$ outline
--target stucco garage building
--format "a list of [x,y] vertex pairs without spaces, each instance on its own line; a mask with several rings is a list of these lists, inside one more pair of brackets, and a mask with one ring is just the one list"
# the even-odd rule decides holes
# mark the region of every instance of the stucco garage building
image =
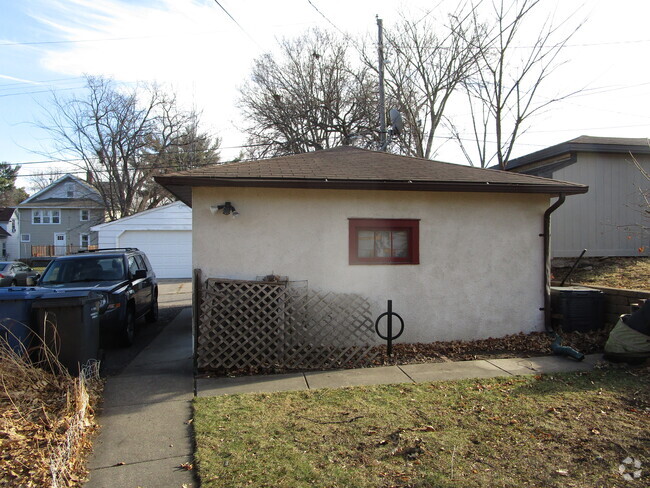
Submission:
[[192,271],[192,210],[182,202],[176,202],[171,204],[146,211],[111,222],[92,227],[92,230],[98,232],[98,245],[100,249],[105,248],[134,247],[144,251],[151,262],[157,277],[162,278],[190,278]]
[[[272,274],[307,282],[310,289],[362,295],[371,303],[374,318],[384,311],[389,298],[406,323],[403,342],[484,338],[543,329],[545,294],[544,216],[554,196],[587,192],[587,186],[512,173],[481,169],[347,147],[264,160],[217,165],[155,178],[161,184],[193,208],[193,267],[202,270],[202,276],[249,280]],[[238,212],[223,212],[227,201]]]

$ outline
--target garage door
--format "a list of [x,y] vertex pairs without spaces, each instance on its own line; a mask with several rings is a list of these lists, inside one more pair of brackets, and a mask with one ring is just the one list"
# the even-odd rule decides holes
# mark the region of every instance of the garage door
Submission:
[[119,247],[136,247],[146,253],[158,278],[191,278],[192,263],[191,252],[192,246],[191,231],[139,231],[125,231],[119,238]]

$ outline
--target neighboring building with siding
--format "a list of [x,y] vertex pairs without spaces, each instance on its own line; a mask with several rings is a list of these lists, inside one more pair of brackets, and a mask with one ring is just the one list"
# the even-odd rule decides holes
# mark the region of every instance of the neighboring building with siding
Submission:
[[19,204],[17,208],[20,219],[20,258],[62,255],[97,244],[96,233],[91,231],[91,227],[103,222],[105,207],[101,196],[91,185],[72,175],[66,174],[45,188]]
[[584,248],[588,250],[587,256],[650,256],[650,224],[647,204],[641,194],[649,191],[650,183],[633,161],[637,161],[646,173],[650,173],[650,149],[649,140],[645,138],[613,138],[583,136],[510,161],[506,169],[510,171],[588,185],[590,192],[568,199],[552,216],[552,257],[577,257]]

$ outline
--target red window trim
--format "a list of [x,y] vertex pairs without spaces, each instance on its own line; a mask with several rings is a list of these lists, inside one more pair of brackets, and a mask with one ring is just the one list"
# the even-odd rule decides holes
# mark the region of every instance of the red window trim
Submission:
[[[406,264],[419,264],[419,219],[373,219],[349,218],[349,265],[364,265],[381,264],[385,265]],[[358,257],[358,232],[361,230],[376,231],[402,231],[406,230],[408,233],[408,257],[404,258],[388,257],[374,258],[362,258]]]

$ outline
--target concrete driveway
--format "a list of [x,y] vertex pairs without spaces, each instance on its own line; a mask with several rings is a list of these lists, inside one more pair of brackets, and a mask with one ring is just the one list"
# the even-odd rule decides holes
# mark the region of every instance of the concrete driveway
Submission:
[[129,363],[148,345],[155,339],[158,335],[180,312],[184,308],[190,307],[192,302],[192,286],[191,279],[160,279],[159,284],[159,318],[156,323],[148,324],[143,320],[137,322],[138,327],[134,343],[131,347],[124,348],[114,344],[105,344],[104,349],[104,355],[102,361],[102,376],[112,376],[120,374]]

